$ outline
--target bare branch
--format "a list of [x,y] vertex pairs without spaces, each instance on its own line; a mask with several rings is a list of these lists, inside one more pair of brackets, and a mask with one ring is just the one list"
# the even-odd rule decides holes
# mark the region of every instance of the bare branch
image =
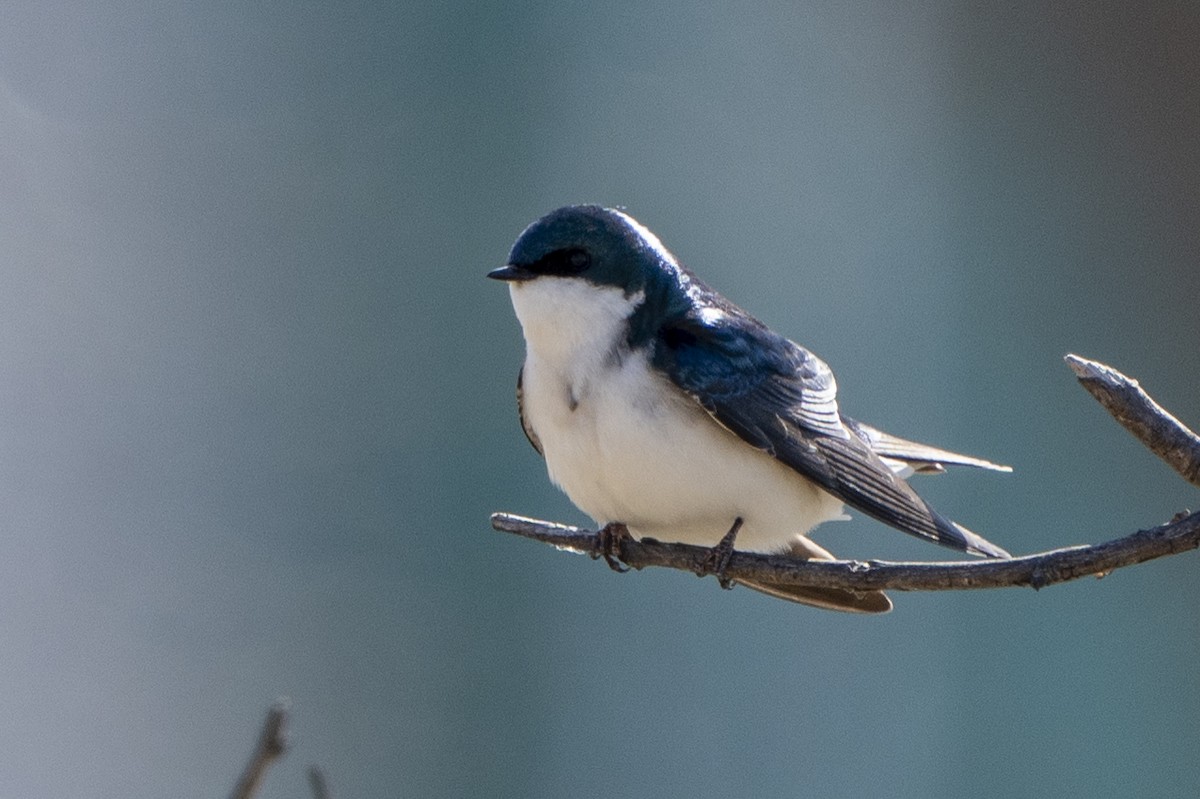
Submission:
[[[1025,586],[1037,588],[1090,575],[1103,575],[1117,568],[1200,547],[1200,511],[1170,523],[1098,545],[1069,547],[1016,558],[945,562],[831,561],[810,561],[781,556],[734,552],[724,572],[726,578],[861,591],[881,589],[904,590],[954,590]],[[619,560],[636,570],[653,565],[706,574],[705,559],[710,549],[691,545],[622,539],[617,542]],[[588,554],[595,552],[596,532],[502,513],[495,513],[492,517],[493,528],[547,543],[560,548]]]
[[[1100,544],[1063,548],[1016,558],[963,562],[808,561],[782,556],[735,552],[724,570],[724,578],[856,591],[881,590],[959,590],[1019,586],[1042,587],[1090,575],[1102,576],[1115,569],[1200,547],[1200,512],[1178,514],[1171,522]],[[1083,384],[1124,425],[1188,479],[1200,486],[1200,440],[1139,388],[1136,383],[1110,367],[1069,354],[1066,359]],[[710,571],[709,548],[625,538],[613,542],[620,561],[637,570],[652,565],[680,569],[703,575]],[[598,556],[598,532],[502,513],[490,517],[494,528],[551,544],[558,548]]]
[[1093,395],[1110,414],[1146,446],[1194,485],[1200,487],[1200,438],[1152,399],[1139,385],[1137,381],[1102,363],[1067,354],[1065,360],[1078,377],[1082,386]]
[[231,794],[231,799],[250,799],[256,795],[262,780],[269,766],[285,752],[288,746],[286,727],[289,704],[288,700],[280,698],[270,707],[251,758],[238,780]]

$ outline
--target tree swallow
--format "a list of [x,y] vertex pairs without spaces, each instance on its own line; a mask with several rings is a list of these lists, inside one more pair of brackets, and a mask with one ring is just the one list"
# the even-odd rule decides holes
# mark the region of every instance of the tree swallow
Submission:
[[[738,550],[832,560],[833,555],[806,536],[821,522],[842,518],[844,504],[909,534],[976,555],[1008,558],[1007,552],[933,510],[905,481],[910,474],[941,472],[946,464],[1010,471],[1008,467],[895,437],[841,414],[832,370],[811,352],[776,333],[699,280],[670,253],[653,233],[622,211],[583,204],[558,209],[530,225],[515,242],[506,265],[487,275],[506,282],[527,346],[517,388],[518,409],[526,437],[545,459],[551,480],[600,525],[623,524],[631,536],[713,547],[735,532]],[[739,581],[768,595],[825,608],[866,613],[890,611],[892,604],[883,591],[857,592]]]

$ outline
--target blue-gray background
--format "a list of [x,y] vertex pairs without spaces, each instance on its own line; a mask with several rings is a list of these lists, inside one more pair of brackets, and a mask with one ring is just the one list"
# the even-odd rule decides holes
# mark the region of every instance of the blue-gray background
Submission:
[[[900,595],[891,616],[865,619],[814,611],[667,571],[617,576],[598,563],[489,531],[493,509],[585,522],[550,485],[516,423],[512,391],[522,343],[503,288],[483,278],[527,222],[568,201],[623,204],[719,290],[834,364],[848,412],[897,432],[1015,464],[1013,476],[961,472],[920,483],[937,506],[1017,553],[1103,539],[1167,519],[1197,495],[1116,426],[1074,382],[1060,356],[1073,350],[1125,368],[1186,421],[1200,422],[1200,57],[1197,7],[941,3],[771,4],[753,10],[708,4],[558,4],[168,3],[8,3],[0,30],[0,795],[35,797],[223,796],[241,767],[269,702],[292,697],[294,749],[270,774],[263,797],[304,796],[306,765],[322,765],[337,796],[1194,796],[1200,788],[1199,560],[1191,554],[1048,590]],[[859,518],[823,529],[819,540],[847,556],[938,558],[947,554]]]

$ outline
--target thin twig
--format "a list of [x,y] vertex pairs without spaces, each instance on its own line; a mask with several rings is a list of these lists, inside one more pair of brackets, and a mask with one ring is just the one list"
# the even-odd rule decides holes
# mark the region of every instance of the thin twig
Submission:
[[281,698],[272,705],[268,712],[252,755],[231,794],[231,799],[250,799],[255,796],[269,766],[285,752],[288,746],[288,738],[286,730],[287,717],[290,704],[286,699]]
[[[735,552],[722,573],[728,579],[858,591],[879,590],[954,590],[1025,586],[1038,588],[1090,575],[1102,576],[1118,568],[1200,547],[1200,512],[1178,514],[1171,522],[1100,544],[1063,548],[1015,558],[962,562],[807,561],[789,557]],[[1136,383],[1110,367],[1071,355],[1066,358],[1086,388],[1119,420],[1161,457],[1196,484],[1200,466],[1200,440],[1140,389]],[[618,558],[633,569],[660,566],[707,574],[708,548],[623,537],[616,542]],[[597,533],[589,530],[497,512],[491,518],[493,528],[538,540],[561,549],[591,554],[597,553]]]
[[1070,368],[1075,372],[1082,386],[1097,399],[1112,416],[1153,452],[1194,485],[1200,487],[1200,438],[1150,397],[1137,382],[1105,364],[1068,354],[1065,359]]

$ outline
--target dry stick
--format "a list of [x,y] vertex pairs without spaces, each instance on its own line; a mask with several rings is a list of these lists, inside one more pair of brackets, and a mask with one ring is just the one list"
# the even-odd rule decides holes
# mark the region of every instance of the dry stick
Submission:
[[[1103,576],[1114,569],[1200,547],[1200,512],[1179,515],[1169,523],[1097,545],[1069,547],[1010,559],[961,562],[809,561],[782,556],[735,552],[723,573],[726,578],[858,591],[881,590],[955,590],[1022,586],[1041,587],[1090,575]],[[1154,451],[1193,482],[1200,467],[1200,439],[1147,396],[1134,382],[1109,366],[1068,355],[1068,363],[1080,376],[1080,381],[1119,420]],[[616,553],[622,562],[636,569],[660,565],[705,575],[708,548],[618,537]],[[494,529],[528,537],[564,549],[596,556],[597,535],[594,531],[497,512],[491,518]]]
[[250,799],[256,795],[260,784],[269,766],[286,751],[288,744],[286,726],[289,703],[286,699],[279,699],[270,708],[250,760],[241,775],[231,795],[231,799]]
[[1068,354],[1065,359],[1085,389],[1089,391],[1112,416],[1152,451],[1194,485],[1200,487],[1200,438],[1152,399],[1139,385],[1137,381],[1104,364]]

